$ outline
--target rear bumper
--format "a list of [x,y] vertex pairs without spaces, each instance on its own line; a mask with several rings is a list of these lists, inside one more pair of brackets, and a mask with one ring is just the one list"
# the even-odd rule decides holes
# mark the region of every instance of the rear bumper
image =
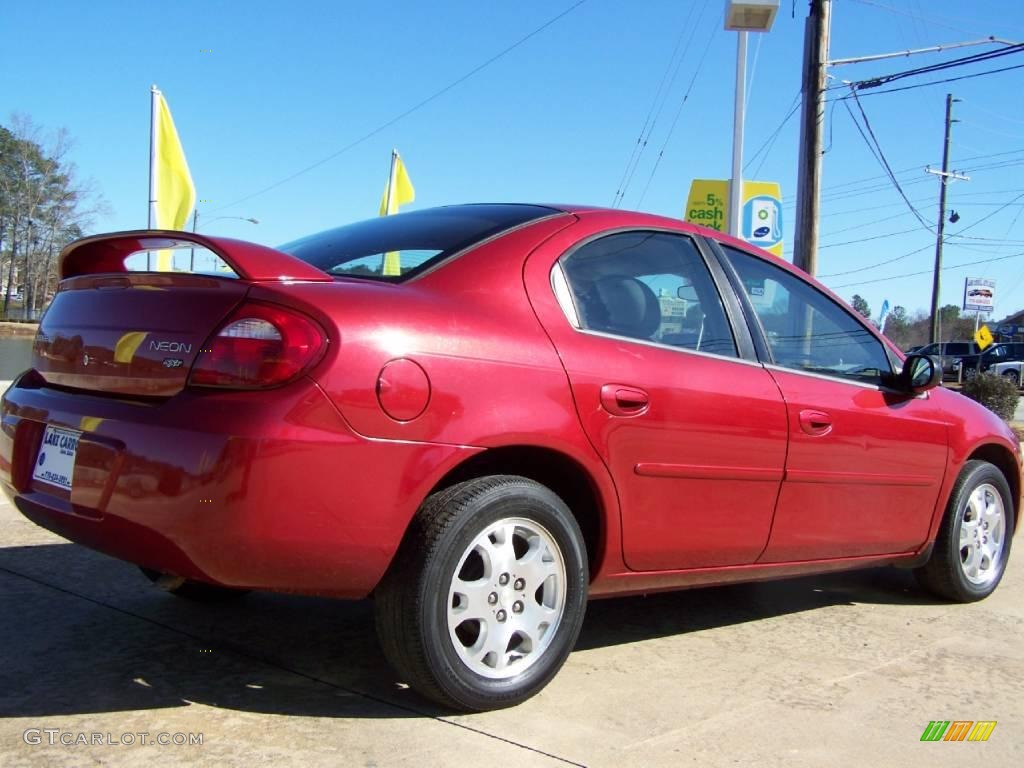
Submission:
[[[28,519],[73,541],[139,565],[227,586],[355,597],[368,595],[383,575],[419,503],[436,481],[475,449],[457,446],[365,439],[352,431],[316,384],[305,379],[273,392],[185,392],[155,404],[68,393],[27,383],[28,376],[8,389],[0,406],[0,486]],[[47,423],[81,431],[70,492],[31,478]]]

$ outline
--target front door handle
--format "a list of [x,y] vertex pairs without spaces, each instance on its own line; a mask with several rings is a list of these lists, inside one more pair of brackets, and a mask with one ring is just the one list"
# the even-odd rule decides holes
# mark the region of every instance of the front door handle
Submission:
[[643,414],[649,407],[649,396],[645,391],[629,386],[614,384],[605,384],[600,391],[600,400],[604,409],[613,415],[622,416],[633,416]]
[[827,434],[831,431],[833,423],[830,415],[821,411],[807,409],[800,412],[799,417],[800,426],[805,433],[814,436],[822,436]]

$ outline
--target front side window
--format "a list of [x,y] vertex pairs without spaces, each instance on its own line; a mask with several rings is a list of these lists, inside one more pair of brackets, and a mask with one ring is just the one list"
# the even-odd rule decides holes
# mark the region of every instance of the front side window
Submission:
[[736,357],[737,350],[722,302],[707,267],[691,238],[666,232],[638,231],[613,234],[587,243],[564,258],[561,263],[572,300],[572,320],[583,329],[697,351]]
[[768,262],[728,246],[722,246],[738,273],[763,329],[775,363],[780,366],[800,371],[836,376],[879,385],[882,375],[891,373],[892,368],[883,344],[846,310],[820,291],[792,274]]

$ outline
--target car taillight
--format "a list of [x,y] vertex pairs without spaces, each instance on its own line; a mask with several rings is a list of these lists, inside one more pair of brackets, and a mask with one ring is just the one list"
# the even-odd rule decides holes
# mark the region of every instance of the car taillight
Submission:
[[325,345],[325,337],[319,326],[311,319],[293,310],[271,304],[247,303],[234,313],[204,344],[192,367],[188,383],[192,386],[255,389],[277,386],[292,380],[319,359]]

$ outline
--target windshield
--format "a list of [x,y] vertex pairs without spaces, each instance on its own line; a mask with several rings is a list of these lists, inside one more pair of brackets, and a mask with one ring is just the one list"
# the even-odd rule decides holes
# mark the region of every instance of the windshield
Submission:
[[451,256],[496,235],[531,221],[559,213],[556,209],[539,206],[516,204],[480,204],[442,207],[370,219],[318,233],[278,246],[279,250],[294,256],[332,275],[391,281],[401,281],[421,272]]

